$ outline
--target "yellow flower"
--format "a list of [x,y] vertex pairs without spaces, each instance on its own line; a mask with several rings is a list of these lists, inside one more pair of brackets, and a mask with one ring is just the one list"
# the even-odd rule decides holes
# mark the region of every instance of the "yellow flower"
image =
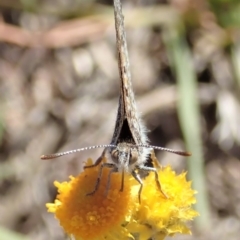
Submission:
[[[121,225],[131,214],[131,209],[133,209],[134,199],[131,195],[131,185],[125,184],[123,193],[119,191],[121,184],[121,174],[117,173],[112,173],[111,177],[110,188],[106,194],[106,187],[109,174],[109,168],[104,168],[99,187],[97,191],[93,195],[87,196],[88,193],[93,191],[95,186],[99,170],[99,167],[86,168],[77,178],[70,177],[70,181],[61,183],[55,181],[54,185],[58,188],[59,195],[53,204],[49,203],[46,205],[49,212],[53,212],[63,228],[69,235],[73,235],[77,240],[104,239],[128,239],[132,236],[127,229]],[[129,175],[125,175],[126,184],[130,177]],[[90,159],[86,165],[92,165],[92,161]]]
[[[195,196],[194,198],[195,191],[191,189],[191,182],[186,181],[186,172],[178,175],[169,166],[158,170],[159,179],[161,184],[162,190],[167,197],[165,197],[157,187],[153,172],[144,180],[144,187],[141,196],[141,203],[132,216],[132,221],[129,223],[128,228],[131,233],[138,233],[138,239],[143,240],[151,238],[161,240],[168,236],[172,236],[178,233],[187,234],[191,234],[190,229],[186,226],[186,222],[193,219],[194,217],[198,216],[198,213],[190,207],[196,202]],[[153,160],[156,166],[158,162],[153,153]]]
[[[118,239],[136,239],[145,240],[151,238],[158,240],[162,240],[167,236],[171,236],[177,233],[189,234],[191,233],[186,224],[187,221],[191,220],[199,214],[190,207],[196,202],[194,195],[195,191],[191,189],[191,183],[186,181],[186,172],[177,176],[169,167],[158,169],[159,178],[164,194],[157,188],[153,172],[143,180],[144,187],[141,196],[141,205],[138,200],[139,183],[129,174],[125,173],[124,191],[120,193],[121,181],[121,173],[112,173],[109,191],[106,195],[106,188],[110,169],[104,168],[103,172],[98,190],[93,195],[85,196],[94,189],[98,175],[99,167],[85,169],[77,178],[70,177],[70,181],[61,183],[56,182],[54,183],[57,188],[59,193],[54,203],[47,203],[48,212],[53,212],[66,232],[77,240],[96,240],[107,239],[111,240]],[[89,160],[87,165],[91,165],[93,161]]]

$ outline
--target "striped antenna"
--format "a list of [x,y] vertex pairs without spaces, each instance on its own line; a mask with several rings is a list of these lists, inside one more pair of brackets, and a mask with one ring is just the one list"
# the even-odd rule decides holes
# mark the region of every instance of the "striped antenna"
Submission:
[[[106,145],[99,145],[87,147],[77,149],[63,152],[59,153],[44,155],[41,156],[41,159],[44,160],[49,160],[57,158],[62,156],[71,154],[83,151],[88,150],[99,148],[113,148],[118,147],[115,145],[110,144]],[[192,154],[188,152],[176,150],[171,149],[157,146],[147,145],[133,145],[133,147],[137,147],[150,148],[154,149],[168,152],[179,155],[184,156],[191,156]]]
[[73,150],[63,152],[59,153],[44,155],[41,156],[41,159],[44,160],[49,160],[53,159],[66,155],[83,151],[88,150],[99,148],[114,148],[117,146],[115,145],[107,144],[109,145],[99,145],[86,147]]
[[149,145],[144,145],[145,144],[141,145],[137,145],[135,146],[147,148],[151,148],[164,151],[179,155],[184,156],[191,156],[192,154],[188,152],[176,150],[171,149],[162,147]]

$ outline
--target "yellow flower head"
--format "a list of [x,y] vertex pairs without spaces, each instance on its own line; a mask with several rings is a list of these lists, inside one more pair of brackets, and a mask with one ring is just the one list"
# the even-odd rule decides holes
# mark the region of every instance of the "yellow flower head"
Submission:
[[[177,176],[169,167],[158,170],[159,177],[164,195],[157,187],[153,173],[150,173],[143,181],[144,186],[141,195],[141,204],[139,204],[138,199],[139,184],[134,180],[130,174],[125,174],[124,190],[120,192],[122,174],[118,172],[111,174],[110,183],[110,187],[106,193],[110,169],[104,168],[99,187],[97,191],[92,195],[86,195],[94,190],[100,167],[86,168],[77,178],[70,177],[70,181],[61,183],[57,182],[54,183],[57,188],[59,193],[54,203],[47,203],[48,212],[53,212],[66,232],[77,240],[126,239],[138,239],[145,240],[151,238],[159,240],[164,239],[165,236],[171,236],[177,233],[191,234],[190,230],[186,227],[186,221],[192,220],[197,214],[190,206],[196,202],[194,196],[195,192],[191,188],[191,183],[186,181],[186,172]],[[91,165],[93,161],[89,160],[86,165]]]
[[[75,239],[117,239],[127,237],[129,233],[120,225],[129,217],[133,202],[133,199],[131,195],[131,186],[126,184],[123,193],[119,191],[121,184],[121,174],[112,172],[110,186],[107,192],[106,188],[110,169],[104,167],[99,188],[93,195],[88,196],[86,195],[94,190],[98,175],[99,167],[95,167],[91,168],[87,168],[76,178],[70,176],[70,181],[61,183],[57,182],[54,183],[57,188],[59,193],[54,204],[48,203],[47,206],[49,212],[54,212],[56,217],[60,220],[60,224],[69,235],[74,235]],[[92,165],[92,161],[90,159],[86,165]],[[126,178],[130,178],[128,175]]]
[[[145,179],[144,186],[141,196],[141,205],[138,206],[132,217],[132,221],[128,227],[131,232],[137,232],[140,239],[144,240],[151,238],[160,240],[165,238],[167,236],[171,236],[177,233],[191,234],[191,232],[186,225],[186,221],[191,220],[199,214],[191,208],[191,205],[195,203],[196,201],[194,197],[195,192],[191,188],[191,183],[186,181],[186,173],[183,173],[177,176],[173,170],[169,166],[162,169],[158,172],[163,191],[167,197],[167,198],[160,192],[155,183],[155,179],[152,173]],[[137,230],[141,228],[141,231]]]

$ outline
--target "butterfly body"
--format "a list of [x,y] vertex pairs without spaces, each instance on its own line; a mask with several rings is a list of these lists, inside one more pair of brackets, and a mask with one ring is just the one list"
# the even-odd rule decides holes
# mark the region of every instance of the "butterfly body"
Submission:
[[[148,141],[146,133],[146,129],[141,120],[137,111],[134,95],[132,88],[131,78],[128,53],[127,48],[126,35],[125,31],[121,4],[119,0],[115,0],[114,3],[114,8],[115,22],[117,50],[118,64],[120,79],[120,93],[117,117],[114,131],[112,139],[111,144],[116,145],[116,149],[109,149],[111,156],[113,156],[112,152],[113,153],[119,152],[119,156],[124,156],[129,159],[122,161],[122,157],[117,160],[116,157],[112,157],[113,162],[118,166],[118,169],[121,169],[124,162],[124,167],[125,171],[130,171],[134,169],[135,165],[140,165],[147,161],[147,157],[150,153],[150,148],[139,148],[135,145],[146,145]],[[128,164],[126,167],[126,162]]]

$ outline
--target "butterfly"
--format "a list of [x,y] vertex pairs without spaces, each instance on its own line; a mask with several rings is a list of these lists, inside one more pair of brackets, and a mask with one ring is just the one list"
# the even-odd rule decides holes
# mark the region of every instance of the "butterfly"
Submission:
[[[120,191],[123,191],[124,187],[124,176],[125,172],[129,172],[140,184],[139,193],[139,203],[141,200],[141,193],[143,186],[143,182],[140,173],[147,172],[154,172],[156,183],[160,191],[165,195],[161,188],[156,168],[153,165],[153,160],[150,153],[155,149],[166,151],[184,156],[190,156],[191,154],[187,152],[174,150],[162,147],[154,146],[148,144],[147,131],[138,113],[132,88],[129,59],[128,54],[126,36],[124,25],[124,18],[122,12],[122,6],[120,0],[114,0],[114,10],[116,37],[116,41],[118,64],[120,79],[120,91],[117,115],[113,135],[110,144],[91,146],[54,154],[45,155],[41,156],[41,159],[52,159],[74,153],[97,148],[104,148],[103,152],[93,165],[84,167],[88,168],[94,167],[100,165],[98,177],[93,191],[86,195],[93,195],[98,189],[100,182],[103,169],[106,167],[111,169],[109,176],[107,190],[108,190],[110,184],[111,174],[114,172],[122,172],[122,178]],[[102,162],[106,154],[110,154],[110,162]],[[147,163],[151,163],[149,167]]]

